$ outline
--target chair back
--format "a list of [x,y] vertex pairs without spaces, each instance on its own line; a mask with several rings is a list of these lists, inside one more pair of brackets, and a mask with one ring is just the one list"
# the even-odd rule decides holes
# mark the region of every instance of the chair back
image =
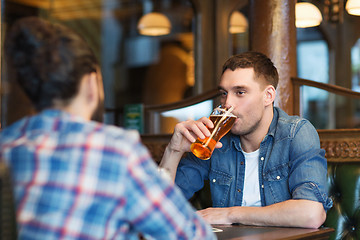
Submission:
[[318,130],[319,136],[320,136],[321,148],[326,149],[326,156],[328,164],[328,192],[333,201],[333,206],[327,213],[327,217],[324,226],[334,228],[335,232],[330,235],[330,240],[353,239],[360,239],[360,154],[360,129],[337,129],[333,130]]

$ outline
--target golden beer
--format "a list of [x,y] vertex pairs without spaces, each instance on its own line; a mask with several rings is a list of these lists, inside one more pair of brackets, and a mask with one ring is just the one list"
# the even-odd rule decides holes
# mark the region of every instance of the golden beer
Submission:
[[210,137],[206,137],[203,139],[197,138],[197,139],[191,146],[191,150],[194,155],[203,160],[208,160],[211,156],[217,142],[230,130],[234,123],[236,119],[235,115],[229,114],[231,115],[212,115],[211,114],[210,119],[214,124],[214,128],[211,129],[209,128],[211,135]]

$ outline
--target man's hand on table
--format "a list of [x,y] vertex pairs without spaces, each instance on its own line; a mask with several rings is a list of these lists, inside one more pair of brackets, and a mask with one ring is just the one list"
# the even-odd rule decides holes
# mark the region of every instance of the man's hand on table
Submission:
[[229,224],[233,223],[229,220],[229,212],[230,208],[208,208],[201,210],[197,211],[198,214],[204,218],[204,220],[210,224]]

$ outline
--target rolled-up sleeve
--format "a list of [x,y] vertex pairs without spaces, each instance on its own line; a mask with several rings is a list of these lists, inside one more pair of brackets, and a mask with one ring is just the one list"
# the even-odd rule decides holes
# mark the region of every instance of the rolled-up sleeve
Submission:
[[332,200],[328,197],[327,190],[327,161],[325,157],[325,151],[320,148],[320,143],[318,134],[316,130],[309,121],[303,120],[294,130],[294,136],[291,143],[290,160],[290,168],[289,187],[293,199],[303,199],[315,201],[322,203],[326,211],[332,207]]

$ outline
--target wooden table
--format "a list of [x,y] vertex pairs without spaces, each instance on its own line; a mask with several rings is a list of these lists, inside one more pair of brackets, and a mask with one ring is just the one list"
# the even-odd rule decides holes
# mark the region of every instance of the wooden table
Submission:
[[219,240],[231,239],[234,240],[290,240],[307,239],[311,240],[316,239],[328,239],[330,235],[335,229],[329,228],[312,229],[298,228],[272,227],[262,227],[242,225],[212,225],[214,230],[219,229],[223,231],[219,232],[215,231]]

